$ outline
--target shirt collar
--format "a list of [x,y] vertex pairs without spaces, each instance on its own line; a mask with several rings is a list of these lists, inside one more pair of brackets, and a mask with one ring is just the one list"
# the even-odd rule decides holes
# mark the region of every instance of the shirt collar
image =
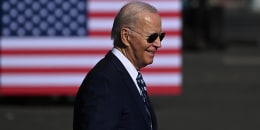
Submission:
[[127,70],[133,80],[134,81],[135,81],[138,74],[138,72],[134,66],[122,53],[123,52],[120,52],[117,48],[113,48],[112,51],[112,52],[121,62]]

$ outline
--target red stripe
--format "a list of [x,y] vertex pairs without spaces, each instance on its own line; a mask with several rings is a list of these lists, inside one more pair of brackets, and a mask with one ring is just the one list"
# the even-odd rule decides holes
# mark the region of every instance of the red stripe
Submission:
[[[88,35],[93,36],[110,36],[111,32],[109,31],[105,31],[101,30],[103,31],[96,30],[92,30],[91,32],[91,29],[88,33]],[[181,32],[182,34],[181,30],[167,30],[165,31],[167,36],[181,36]]]
[[[112,19],[116,16],[117,12],[89,12],[87,15],[87,17],[94,18],[112,18]],[[181,12],[159,12],[160,16],[163,17],[179,17],[181,16]]]
[[148,91],[148,94],[151,95],[165,95],[163,96],[169,95],[180,96],[182,92],[182,87],[178,86],[172,86],[164,87],[156,86],[158,87],[152,86],[154,87],[147,87]]
[[15,68],[11,68],[5,67],[6,68],[1,68],[1,73],[4,74],[26,74],[24,73],[29,74],[38,74],[42,73],[40,74],[56,73],[86,73],[91,70],[90,69],[90,68],[71,67],[69,68],[60,68],[62,67],[58,68],[23,68],[19,67]]
[[169,68],[163,67],[159,68],[153,67],[154,68],[150,67],[152,68],[143,68],[141,71],[144,73],[180,73],[182,71],[180,67],[175,67],[177,68],[173,67]]
[[159,12],[160,16],[163,17],[181,17],[182,16],[181,12]]
[[54,96],[52,95],[59,96],[75,96],[78,89],[78,86],[70,86],[66,87],[62,86],[39,86],[35,87],[21,86],[18,87],[12,86],[1,87],[0,95],[7,96]]
[[166,30],[165,32],[167,36],[181,36],[182,32],[181,30]]
[[89,12],[88,14],[87,12],[87,17],[90,18],[101,18],[99,17],[106,18],[114,18],[116,16],[117,12]]
[[[107,0],[88,0],[88,2],[90,2],[98,4],[103,4],[103,2],[108,2]],[[163,3],[164,2],[171,2],[172,5],[172,2],[176,2],[175,1],[180,3],[178,4],[181,4],[181,0],[161,0],[159,1]],[[109,2],[113,2],[115,3],[116,2],[126,2],[130,0],[109,0]],[[158,0],[145,0],[142,2],[148,2],[146,3],[154,2],[158,2]]]
[[[1,50],[1,55],[102,55],[106,54],[109,50],[110,49],[56,49],[58,50],[52,49],[4,49],[6,50]],[[160,49],[158,52],[158,54],[180,54],[181,52],[181,50],[179,49],[171,49],[165,48],[167,49]]]
[[163,48],[163,46],[161,50],[160,48],[157,53],[156,54],[156,55],[165,54],[181,54],[182,52],[183,51],[179,48],[177,49],[173,49]]
[[[5,86],[0,88],[0,95],[5,96],[51,96],[55,95],[56,96],[75,96],[78,90],[78,86],[65,86],[67,87],[61,86],[39,86],[35,87],[31,86],[32,87],[24,86],[17,87],[13,86]],[[155,86],[153,87],[148,87],[148,91],[149,95],[173,95],[177,96],[180,95],[182,90],[180,86],[173,86],[165,87]]]
[[[107,0],[90,0],[87,2],[96,2],[94,3],[101,2],[107,2]],[[181,0],[162,0],[159,2],[175,2],[173,1],[181,2]],[[125,1],[123,0],[109,0],[109,2],[120,2]],[[159,0],[143,0],[143,2],[154,2],[152,1],[156,2]],[[124,0],[126,1],[124,2],[130,1],[128,0]]]
[[[87,67],[83,68],[79,67],[61,68],[62,67],[58,68],[20,68],[22,67],[13,68],[3,67],[5,68],[1,68],[1,74],[42,74],[59,73],[82,73],[84,74],[90,71],[91,68]],[[181,70],[181,68],[173,68],[175,67],[169,68],[164,68],[166,67],[161,68],[157,68],[153,67],[154,68],[144,68],[142,71],[142,72],[147,73],[179,73]]]

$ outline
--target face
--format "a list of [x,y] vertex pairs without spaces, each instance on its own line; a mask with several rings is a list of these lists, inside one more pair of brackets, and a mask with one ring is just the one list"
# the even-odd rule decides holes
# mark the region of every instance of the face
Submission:
[[138,20],[134,29],[130,30],[129,37],[128,39],[129,45],[127,49],[127,56],[128,58],[138,70],[139,70],[147,65],[152,64],[153,62],[154,57],[157,51],[157,49],[161,47],[161,42],[159,37],[155,37],[157,38],[149,44],[149,40],[147,40],[150,35],[155,33],[159,34],[162,32],[161,25],[161,19],[159,15],[155,13],[142,13],[139,18],[141,20]]

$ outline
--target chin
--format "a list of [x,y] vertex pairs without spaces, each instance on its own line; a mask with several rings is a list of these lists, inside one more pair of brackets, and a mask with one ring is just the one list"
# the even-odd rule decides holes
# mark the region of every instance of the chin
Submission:
[[153,60],[152,60],[148,62],[147,61],[147,65],[149,65],[153,63]]

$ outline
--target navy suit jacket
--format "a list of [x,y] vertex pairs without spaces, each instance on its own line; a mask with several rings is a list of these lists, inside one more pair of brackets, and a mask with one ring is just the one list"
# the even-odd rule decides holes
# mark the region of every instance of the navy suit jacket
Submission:
[[[78,91],[75,101],[74,110],[74,114],[73,129],[76,130],[150,130],[149,120],[147,115],[143,101],[131,77],[118,58],[110,51],[88,74],[83,81]],[[153,130],[157,130],[157,122],[154,110],[151,107],[151,114],[153,126]],[[151,105],[150,99],[149,101],[150,105]]]

